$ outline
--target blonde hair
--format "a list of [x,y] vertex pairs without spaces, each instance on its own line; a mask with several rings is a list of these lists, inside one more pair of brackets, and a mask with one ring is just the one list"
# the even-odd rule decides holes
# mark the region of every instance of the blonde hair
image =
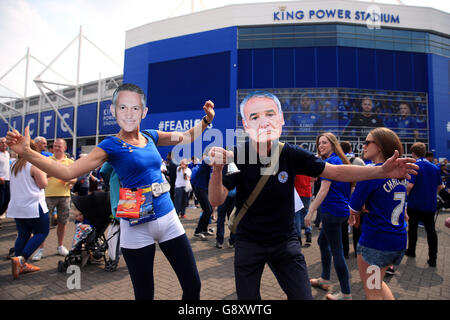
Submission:
[[[11,169],[11,171],[14,175],[15,176],[24,168],[28,161],[23,158],[19,155],[16,161],[13,165]],[[30,146],[32,150],[37,151],[37,147],[36,143],[32,140],[30,140]]]
[[[334,148],[334,152],[337,154],[344,164],[351,164],[350,162],[345,155],[340,144],[338,140],[334,134],[330,132],[324,132],[326,133],[321,133],[316,139],[316,146],[320,145],[319,144],[319,140],[322,136],[326,137],[328,141],[332,144]],[[325,159],[325,157],[321,155],[320,154],[320,158]]]

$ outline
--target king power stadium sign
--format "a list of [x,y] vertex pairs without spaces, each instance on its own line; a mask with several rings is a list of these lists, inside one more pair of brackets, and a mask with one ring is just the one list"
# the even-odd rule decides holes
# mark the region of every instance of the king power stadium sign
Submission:
[[369,6],[368,11],[340,9],[329,9],[305,10],[286,10],[286,8],[282,8],[278,11],[273,12],[273,21],[300,21],[313,20],[338,19],[346,22],[379,23],[383,23],[400,24],[400,16],[395,14],[387,13],[381,13],[379,6]]

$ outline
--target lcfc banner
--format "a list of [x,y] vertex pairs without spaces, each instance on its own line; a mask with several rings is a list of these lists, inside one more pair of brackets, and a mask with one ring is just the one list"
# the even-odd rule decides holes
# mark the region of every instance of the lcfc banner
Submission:
[[2,137],[6,136],[6,135],[9,130],[8,128],[8,124],[2,119],[0,121],[0,136]]
[[22,131],[22,116],[17,116],[12,118],[11,119],[11,125],[12,127],[20,132]]
[[52,111],[46,111],[41,113],[40,120],[40,131],[39,135],[44,137],[47,139],[54,139],[55,131],[55,112],[51,110]]
[[[22,117],[20,116],[15,117],[11,118],[10,123],[12,127],[20,132],[21,132],[22,128]],[[2,120],[4,119],[0,119],[0,136],[3,137],[5,136],[10,129],[9,130],[8,123],[4,121]],[[9,118],[6,118],[7,121],[9,121]]]
[[38,113],[33,113],[35,114],[29,114],[25,116],[25,127],[29,126],[29,133],[31,138],[34,139],[37,135],[38,137]]
[[59,112],[61,116],[64,120],[66,123],[65,125],[61,120],[58,116],[57,121],[57,137],[60,138],[71,138],[72,136],[67,126],[66,125],[67,124],[71,130],[73,130],[73,126],[74,108],[72,107],[67,107],[69,108],[60,109]]

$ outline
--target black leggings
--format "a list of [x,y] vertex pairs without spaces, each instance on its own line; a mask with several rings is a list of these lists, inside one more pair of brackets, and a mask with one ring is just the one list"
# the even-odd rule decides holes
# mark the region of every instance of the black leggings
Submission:
[[[201,284],[194,256],[189,242],[185,234],[178,237],[158,244],[162,251],[170,263],[177,276],[183,291],[182,300],[199,300]],[[136,249],[131,249],[121,248],[126,263],[129,271],[133,286],[136,300],[154,300],[154,277],[153,272],[155,249],[155,243],[142,248]]]

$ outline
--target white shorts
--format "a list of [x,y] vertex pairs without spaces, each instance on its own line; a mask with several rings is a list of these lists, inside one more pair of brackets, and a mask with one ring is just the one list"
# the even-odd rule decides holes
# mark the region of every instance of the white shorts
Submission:
[[134,226],[129,226],[129,221],[122,219],[120,221],[120,247],[128,249],[138,249],[155,243],[156,242],[161,243],[175,238],[186,233],[174,208],[172,211],[162,217],[152,221]]

